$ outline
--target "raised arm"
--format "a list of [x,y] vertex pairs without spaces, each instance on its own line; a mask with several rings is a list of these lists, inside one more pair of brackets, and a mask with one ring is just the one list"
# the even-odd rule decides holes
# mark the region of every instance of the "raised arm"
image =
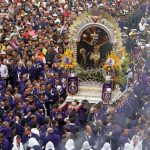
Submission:
[[86,40],[84,38],[83,41],[92,46],[92,44]]
[[96,46],[102,47],[100,46],[102,46],[109,42],[109,40],[106,41]]

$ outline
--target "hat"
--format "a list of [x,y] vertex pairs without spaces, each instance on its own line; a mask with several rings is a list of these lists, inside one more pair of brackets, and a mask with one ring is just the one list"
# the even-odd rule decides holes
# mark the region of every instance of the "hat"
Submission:
[[6,52],[5,51],[1,51],[2,56],[3,55],[6,55]]
[[123,29],[127,30],[128,28],[129,27],[124,27]]
[[5,38],[6,41],[9,41],[9,38]]
[[131,32],[137,32],[137,29],[131,29]]
[[56,13],[51,16],[56,17],[58,16],[58,15]]
[[130,32],[129,35],[130,36],[136,35],[136,33],[134,32]]

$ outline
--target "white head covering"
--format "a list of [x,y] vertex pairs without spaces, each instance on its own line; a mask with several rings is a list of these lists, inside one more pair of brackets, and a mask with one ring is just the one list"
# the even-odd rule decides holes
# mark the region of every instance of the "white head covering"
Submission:
[[66,142],[65,147],[66,149],[69,150],[73,150],[75,148],[74,141],[71,139],[70,139]]
[[61,22],[59,18],[58,18],[53,22],[56,23],[60,23]]
[[33,133],[39,136],[40,136],[40,132],[39,131],[37,128],[32,128],[31,131]]
[[28,146],[32,148],[34,146],[40,146],[40,145],[37,140],[33,137],[31,137],[28,142]]
[[13,145],[16,146],[17,146],[17,134],[13,139]]
[[90,142],[86,141],[83,143],[82,150],[92,150],[90,147],[89,143]]
[[133,150],[132,146],[130,145],[132,144],[126,143],[124,147],[124,150]]
[[[139,136],[137,135],[133,136],[133,137],[130,143],[131,146],[134,147],[134,150],[142,150],[142,143]],[[136,140],[136,146],[134,143]],[[131,150],[132,150],[132,149],[131,148]]]
[[107,141],[103,146],[101,150],[111,150],[111,149],[110,145]]
[[45,150],[55,150],[54,145],[50,140],[46,145],[45,148]]
[[24,144],[20,143],[20,148],[18,149],[17,144],[17,134],[13,139],[13,146],[12,150],[19,150],[24,150],[23,145]]
[[141,21],[140,22],[144,21],[145,23],[146,21],[146,19],[145,18],[141,18]]

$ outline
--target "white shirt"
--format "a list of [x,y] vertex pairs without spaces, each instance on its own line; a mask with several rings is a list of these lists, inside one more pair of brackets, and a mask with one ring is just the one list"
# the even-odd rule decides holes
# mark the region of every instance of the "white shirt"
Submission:
[[8,76],[8,70],[6,65],[1,64],[0,67],[0,74],[1,78],[4,78]]
[[147,24],[143,23],[145,24],[139,23],[139,30],[141,31],[145,31],[145,25]]

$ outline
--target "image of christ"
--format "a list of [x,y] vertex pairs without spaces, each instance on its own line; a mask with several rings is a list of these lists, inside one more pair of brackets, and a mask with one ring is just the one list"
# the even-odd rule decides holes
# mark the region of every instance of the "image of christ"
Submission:
[[112,49],[112,45],[110,43],[109,38],[107,34],[104,30],[99,27],[90,27],[83,32],[81,36],[81,40],[78,42],[77,49],[77,60],[79,65],[85,69],[88,68],[99,68],[101,65],[106,59],[107,55]]

